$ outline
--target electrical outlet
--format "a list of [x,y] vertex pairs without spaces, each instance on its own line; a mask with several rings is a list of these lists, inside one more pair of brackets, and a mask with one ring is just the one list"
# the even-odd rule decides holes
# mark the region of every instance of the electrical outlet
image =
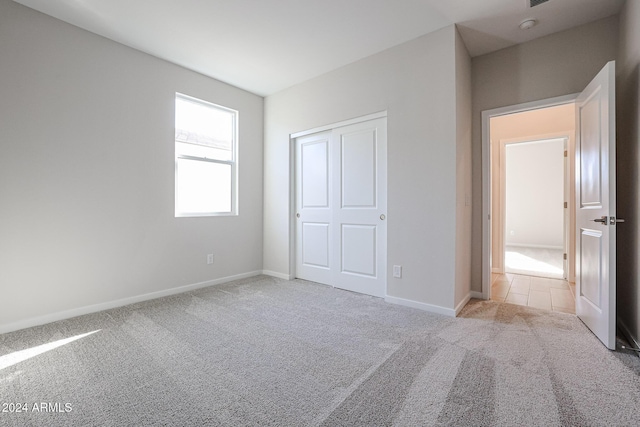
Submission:
[[207,257],[207,264],[213,264],[214,262],[214,255],[212,254],[208,254]]
[[396,278],[401,278],[402,276],[402,266],[398,265],[394,265],[393,268],[393,277]]

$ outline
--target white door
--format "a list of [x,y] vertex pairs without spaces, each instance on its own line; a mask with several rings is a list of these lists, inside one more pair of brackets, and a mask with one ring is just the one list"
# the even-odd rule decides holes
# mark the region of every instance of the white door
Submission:
[[333,253],[333,237],[331,232],[333,207],[331,178],[332,170],[330,159],[333,149],[331,143],[332,131],[296,138],[296,214],[297,218],[296,227],[296,273],[297,277],[320,283],[330,284]]
[[576,314],[609,349],[615,349],[616,309],[616,213],[615,174],[615,63],[612,61],[607,64],[580,95],[576,102],[576,157],[577,201],[576,218],[577,222],[576,247]]
[[336,128],[330,131],[297,138],[295,143],[296,149],[296,276],[305,279],[361,293],[382,297],[386,294],[386,118],[381,118]]

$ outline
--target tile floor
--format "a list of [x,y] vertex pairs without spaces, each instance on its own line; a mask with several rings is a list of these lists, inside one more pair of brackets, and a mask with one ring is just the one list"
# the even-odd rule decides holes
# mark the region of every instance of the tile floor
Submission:
[[529,276],[508,273],[506,274],[492,274],[492,278],[491,299],[497,301],[533,307],[543,309],[567,313],[575,314],[575,285],[564,280]]

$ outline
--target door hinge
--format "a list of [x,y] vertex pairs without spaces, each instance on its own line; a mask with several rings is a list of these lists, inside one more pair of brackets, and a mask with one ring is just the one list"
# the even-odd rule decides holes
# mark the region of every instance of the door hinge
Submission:
[[563,255],[563,259],[566,260],[567,260],[567,253],[564,253]]
[[566,149],[564,152],[564,157],[568,157],[568,152]]
[[568,207],[568,203],[566,202],[564,202],[564,208],[566,209]]

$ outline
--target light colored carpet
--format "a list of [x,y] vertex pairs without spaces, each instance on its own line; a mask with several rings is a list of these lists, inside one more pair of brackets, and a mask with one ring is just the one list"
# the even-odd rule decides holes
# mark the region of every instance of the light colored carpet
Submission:
[[[381,300],[299,280],[285,281],[262,276],[24,330],[0,336],[0,402],[27,403],[27,413],[0,413],[0,426],[131,426],[154,425],[181,426],[428,426],[432,425],[481,426],[607,426],[637,425],[640,421],[640,359],[634,355],[606,350],[575,316],[494,302],[472,301],[458,318],[449,318],[386,303]],[[27,359],[28,349],[55,342],[59,346]],[[55,412],[32,412],[33,405],[44,403]],[[72,411],[61,412],[67,403]],[[71,342],[58,341],[75,337]]]

